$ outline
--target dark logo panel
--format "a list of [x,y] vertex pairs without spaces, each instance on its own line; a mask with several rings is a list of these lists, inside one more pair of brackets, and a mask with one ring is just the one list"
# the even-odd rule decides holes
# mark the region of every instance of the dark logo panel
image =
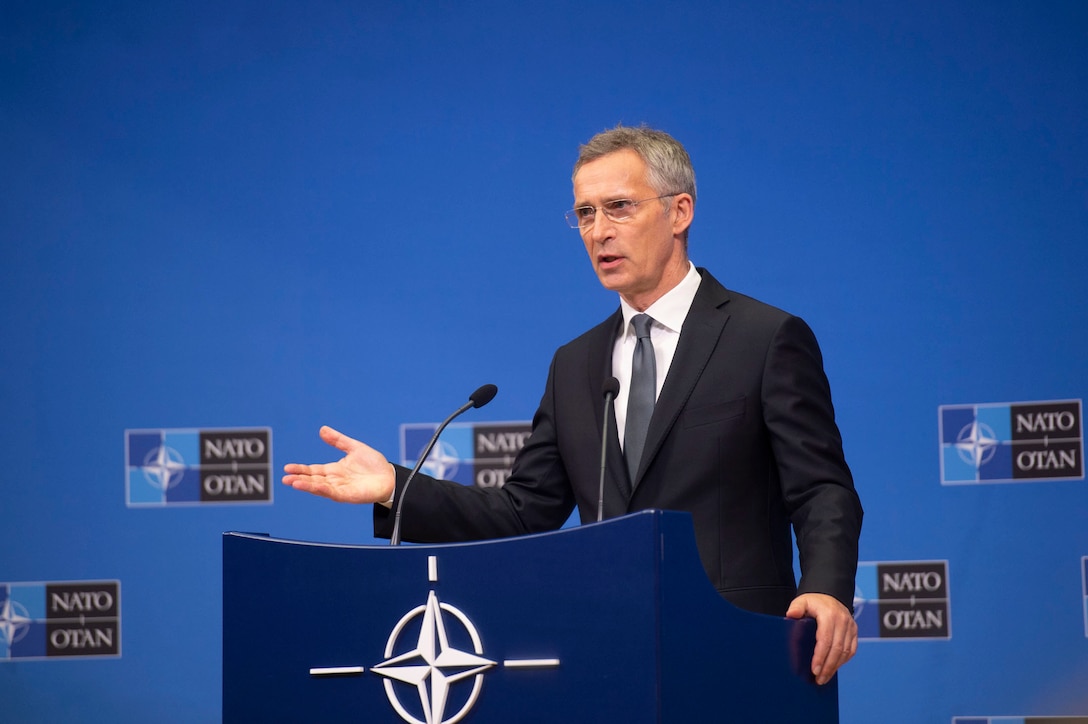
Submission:
[[942,601],[916,601],[908,603],[902,602],[879,603],[880,621],[880,638],[948,638],[949,634],[947,602]]
[[201,431],[200,436],[200,462],[202,466],[243,465],[265,465],[269,463],[270,448],[268,430],[233,430],[229,431]]
[[1061,442],[1045,443],[1022,443],[1015,448],[1013,475],[1014,479],[1067,478],[1083,478],[1083,465],[1081,457],[1081,444],[1077,442]]
[[1016,404],[1010,406],[1012,421],[1012,440],[1036,440],[1057,439],[1079,440],[1081,436],[1081,413],[1079,401],[1068,402]]
[[115,581],[105,583],[51,583],[46,585],[47,618],[51,620],[79,618],[86,619],[116,619],[119,615],[119,586]]
[[889,639],[950,638],[950,592],[947,561],[914,561],[869,563],[859,562],[855,588],[854,611],[860,639]]
[[1081,414],[1079,401],[1066,402],[1022,404],[1010,406],[1012,437],[1015,444],[1013,454],[1013,479],[1067,478],[1083,478]]
[[943,600],[948,598],[946,579],[946,565],[942,562],[930,563],[884,563],[877,566],[880,599],[938,599]]
[[115,656],[119,653],[120,641],[118,622],[112,621],[86,621],[81,623],[73,622],[50,622],[46,624],[47,643],[46,656],[51,657],[94,656]]
[[480,487],[502,487],[510,474],[514,459],[525,443],[531,432],[531,423],[508,423],[476,425],[474,429],[474,483]]
[[232,430],[228,431],[201,431],[200,439],[201,491],[200,498],[202,502],[226,502],[265,501],[270,499],[269,474],[270,449],[268,430]]

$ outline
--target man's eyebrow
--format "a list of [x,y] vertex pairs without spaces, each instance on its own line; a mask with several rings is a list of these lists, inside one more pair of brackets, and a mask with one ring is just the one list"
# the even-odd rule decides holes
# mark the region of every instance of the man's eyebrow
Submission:
[[[624,193],[619,193],[617,194],[603,197],[600,203],[595,206],[598,206],[611,203],[616,201],[629,200],[633,198],[630,194]],[[587,201],[578,201],[576,200],[572,208],[591,207],[595,205]]]

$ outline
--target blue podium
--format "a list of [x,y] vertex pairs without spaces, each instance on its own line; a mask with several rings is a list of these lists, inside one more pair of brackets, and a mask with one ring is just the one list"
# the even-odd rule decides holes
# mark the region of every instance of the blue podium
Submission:
[[697,553],[689,515],[647,510],[605,522],[533,536],[459,544],[389,547],[307,543],[241,533],[224,534],[223,722],[378,722],[426,724],[537,722],[647,722],[838,722],[837,680],[818,688],[808,671],[815,639],[815,624],[744,612],[721,599],[707,580]]

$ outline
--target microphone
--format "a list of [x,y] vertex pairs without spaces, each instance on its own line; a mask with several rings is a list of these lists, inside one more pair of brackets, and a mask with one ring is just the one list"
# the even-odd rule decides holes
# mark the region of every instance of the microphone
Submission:
[[606,456],[609,427],[609,417],[613,401],[619,390],[619,381],[614,377],[609,377],[602,386],[602,392],[605,400],[604,405],[604,422],[602,434],[598,511],[597,521],[601,522],[603,518],[604,486],[606,467]]
[[485,384],[471,394],[467,403],[462,406],[442,422],[412,469],[401,491],[401,495],[396,507],[393,531],[390,540],[390,545],[400,545],[400,537],[401,513],[408,487],[426,460],[441,434],[450,422],[470,408],[479,408],[489,403],[497,393],[497,387],[493,384]]

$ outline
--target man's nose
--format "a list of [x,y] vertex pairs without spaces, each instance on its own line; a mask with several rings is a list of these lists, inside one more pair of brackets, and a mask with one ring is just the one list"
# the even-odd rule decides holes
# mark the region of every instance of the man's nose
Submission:
[[615,222],[606,215],[603,211],[598,209],[594,215],[593,221],[589,226],[583,227],[582,232],[583,238],[587,241],[595,243],[602,243],[614,235],[615,227]]

